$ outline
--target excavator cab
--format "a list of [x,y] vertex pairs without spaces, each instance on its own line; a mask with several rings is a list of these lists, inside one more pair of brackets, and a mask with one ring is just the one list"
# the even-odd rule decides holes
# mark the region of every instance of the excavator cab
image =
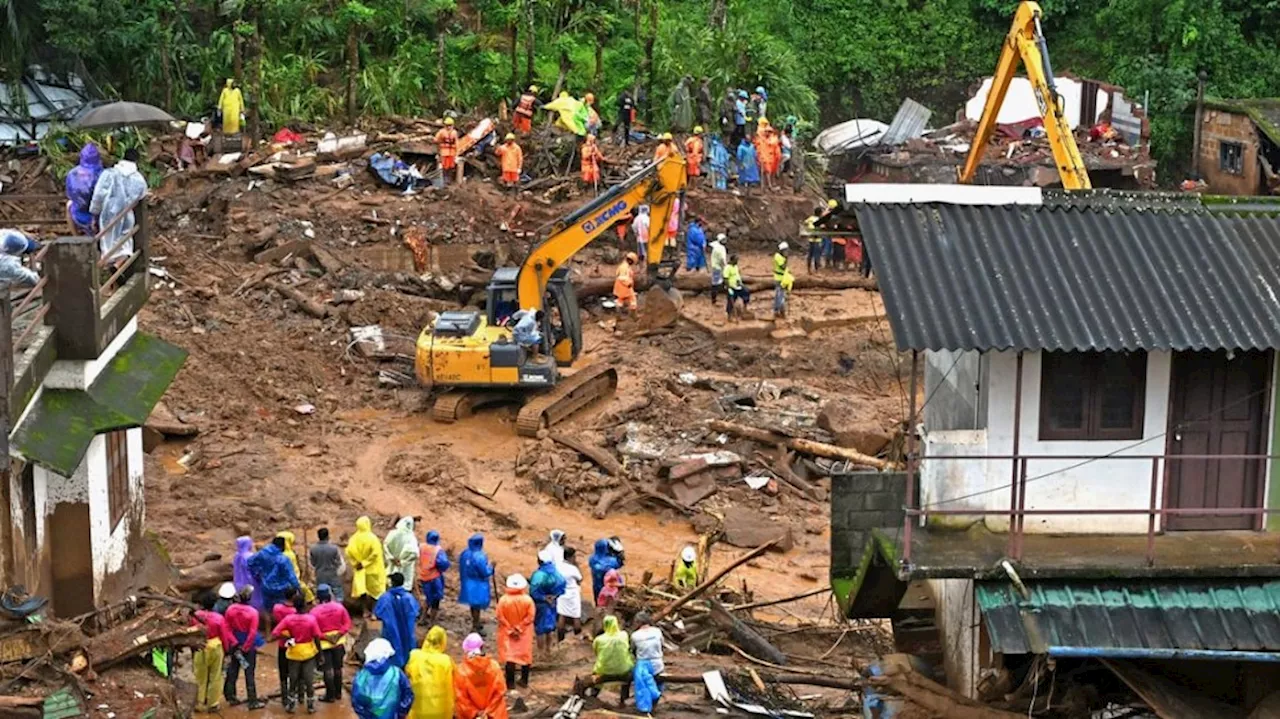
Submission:
[[[548,283],[542,305],[545,314],[542,330],[543,340],[542,353],[553,357],[557,365],[562,367],[570,366],[582,351],[582,320],[575,289],[568,278],[568,268],[562,266],[553,273]],[[500,326],[519,309],[518,294],[519,267],[504,267],[496,270],[487,287],[487,318],[490,326]]]

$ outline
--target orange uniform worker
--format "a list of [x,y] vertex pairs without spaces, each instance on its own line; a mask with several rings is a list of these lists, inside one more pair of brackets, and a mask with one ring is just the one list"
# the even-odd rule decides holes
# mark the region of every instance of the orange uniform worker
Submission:
[[767,119],[761,118],[759,122],[759,128],[755,142],[760,166],[766,186],[771,186],[773,179],[777,177],[781,163],[781,141],[775,128],[770,126]]
[[498,659],[503,666],[505,681],[509,687],[515,684],[515,669],[519,666],[521,673],[520,682],[522,686],[528,686],[529,673],[533,658],[534,636],[534,624],[536,607],[528,592],[528,582],[521,574],[513,574],[507,578],[504,596],[499,599],[496,610]]
[[532,129],[532,121],[535,110],[541,105],[536,96],[539,88],[535,85],[531,85],[526,93],[522,94],[517,103],[512,118],[513,125],[516,131],[526,134],[530,133]]
[[685,140],[685,147],[687,163],[687,176],[692,179],[701,175],[700,168],[700,164],[704,155],[704,142],[701,136],[703,132],[703,127],[699,125],[694,128],[694,134]]
[[600,181],[600,163],[604,160],[604,156],[598,144],[595,134],[588,134],[581,148],[581,167],[582,181],[589,186],[596,186]]
[[672,134],[668,132],[661,135],[661,141],[655,150],[654,161],[657,162],[668,156],[675,154],[677,150],[674,143]]
[[506,700],[507,686],[497,663],[483,653],[483,640],[477,632],[467,636],[463,642],[464,660],[456,666],[454,676],[455,698],[454,711],[457,719],[476,719],[481,716],[491,719],[508,719]]
[[495,148],[495,153],[500,157],[502,173],[501,180],[503,184],[513,187],[518,186],[523,164],[523,151],[517,143],[514,134],[508,133],[503,144]]
[[639,260],[635,252],[628,252],[623,260],[617,267],[613,292],[620,308],[624,311],[637,309],[637,299],[634,284],[634,278],[633,265]]
[[437,145],[440,162],[440,166],[443,171],[450,171],[456,169],[456,163],[458,139],[458,133],[454,126],[454,120],[451,116],[444,120],[444,127],[437,132],[434,139]]

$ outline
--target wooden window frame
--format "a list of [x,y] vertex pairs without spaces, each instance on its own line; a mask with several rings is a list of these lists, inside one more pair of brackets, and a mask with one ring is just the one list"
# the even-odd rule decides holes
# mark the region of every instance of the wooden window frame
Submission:
[[[1144,351],[1125,353],[1095,352],[1057,352],[1042,352],[1040,394],[1039,439],[1045,441],[1118,441],[1142,439],[1144,435],[1147,363],[1148,354]],[[1133,421],[1129,426],[1120,428],[1101,428],[1102,396],[1101,373],[1104,357],[1120,354],[1129,362],[1134,382],[1134,403],[1131,416]],[[1050,414],[1046,409],[1054,402],[1053,377],[1065,362],[1076,362],[1085,378],[1083,425],[1078,428],[1054,427],[1050,422]]]
[[[1244,175],[1244,163],[1245,147],[1243,143],[1226,140],[1219,140],[1219,170],[1239,177]],[[1234,163],[1230,162],[1229,154],[1228,150],[1234,150]]]
[[105,451],[107,470],[106,474],[109,514],[109,526],[113,532],[128,510],[130,502],[129,481],[129,459],[127,430],[122,429],[103,434],[106,447]]

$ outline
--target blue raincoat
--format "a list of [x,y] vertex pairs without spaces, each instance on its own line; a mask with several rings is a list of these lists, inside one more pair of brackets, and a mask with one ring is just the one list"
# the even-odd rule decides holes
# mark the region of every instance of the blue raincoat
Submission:
[[739,166],[738,185],[751,185],[760,183],[760,177],[756,151],[753,145],[743,139],[737,150],[737,161]]
[[460,581],[458,602],[473,608],[484,609],[489,607],[492,599],[490,582],[494,569],[483,550],[483,535],[478,533],[471,536],[468,541],[468,548],[462,552],[458,562]]
[[265,599],[273,603],[263,606],[272,606],[284,597],[286,590],[300,586],[291,560],[274,544],[268,544],[247,560],[248,567],[256,581],[255,587],[261,586]]
[[555,598],[564,593],[566,586],[566,581],[556,568],[554,562],[542,562],[529,580],[529,594],[535,604],[535,635],[546,635],[555,631],[557,620]]
[[[426,545],[437,547],[434,565],[439,574],[436,578],[425,582],[420,582],[424,595],[424,600],[429,604],[438,603],[443,600],[445,586],[443,574],[451,567],[451,563],[446,552],[439,547],[440,536],[438,531],[432,530],[426,534]],[[429,561],[429,558],[420,558],[420,562]]]
[[597,540],[594,546],[594,551],[588,561],[592,576],[593,600],[593,606],[604,586],[604,576],[610,569],[620,569],[621,565],[616,556],[610,552],[607,539],[602,538]]
[[390,661],[401,670],[408,660],[410,653],[418,647],[415,632],[416,621],[420,610],[417,601],[408,590],[402,586],[391,588],[377,599],[374,609],[374,614],[382,623],[381,636],[389,642],[396,652]]
[[93,226],[95,218],[89,209],[95,187],[99,178],[103,171],[103,166],[99,151],[95,144],[89,143],[82,148],[79,157],[79,164],[70,171],[65,179],[66,195],[70,204],[70,213],[77,232],[89,236],[94,235]]
[[641,659],[636,661],[633,671],[633,679],[635,706],[636,710],[647,714],[652,712],[654,706],[662,693],[661,688],[657,682],[649,660]]
[[706,240],[705,233],[700,224],[695,220],[689,223],[686,233],[686,269],[691,271],[706,269]]
[[412,707],[414,696],[410,682],[404,672],[394,664],[392,659],[367,663],[357,674],[352,684],[352,706],[359,719],[404,719]]
[[731,158],[728,149],[718,136],[712,136],[708,154],[710,169],[714,177],[715,190],[727,190],[727,181],[730,170]]

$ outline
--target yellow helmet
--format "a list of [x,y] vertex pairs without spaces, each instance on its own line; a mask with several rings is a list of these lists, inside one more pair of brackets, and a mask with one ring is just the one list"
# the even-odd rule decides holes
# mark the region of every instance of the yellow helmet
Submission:
[[504,139],[506,141],[514,141],[516,138],[514,134],[512,133],[507,133]]
[[634,252],[629,252],[625,255],[625,259],[633,263],[638,261],[638,255]]
[[764,127],[768,127],[770,124],[767,118],[761,117],[763,118],[759,118],[758,125]]
[[696,134],[701,134],[704,132],[704,128],[700,125],[696,125],[698,126],[695,126],[693,132]]
[[828,208],[833,209],[837,208],[838,204],[837,200],[833,199],[828,199],[827,204]]
[[533,93],[537,93],[540,89],[535,85],[530,85],[528,89],[528,92]]
[[444,124],[447,126],[451,126],[454,125],[454,119],[451,117],[446,117],[444,120]]
[[666,132],[660,137],[664,141],[668,141],[673,140],[673,136],[671,132]]

